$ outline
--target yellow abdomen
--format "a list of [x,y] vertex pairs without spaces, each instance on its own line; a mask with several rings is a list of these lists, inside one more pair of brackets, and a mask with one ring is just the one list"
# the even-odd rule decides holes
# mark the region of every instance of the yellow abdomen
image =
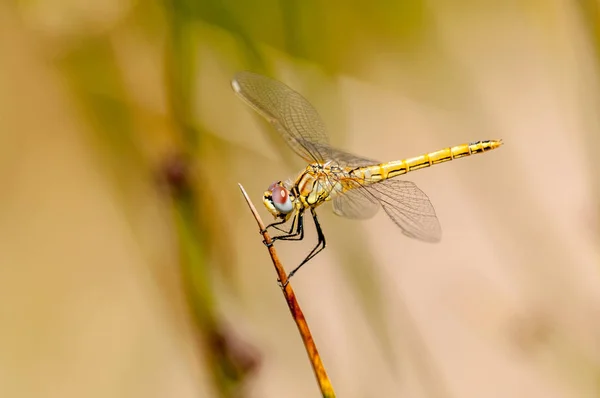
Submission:
[[391,178],[416,170],[447,161],[488,151],[497,148],[503,144],[501,140],[487,140],[468,144],[464,144],[439,150],[416,157],[402,160],[389,162],[361,168],[366,178],[375,181]]

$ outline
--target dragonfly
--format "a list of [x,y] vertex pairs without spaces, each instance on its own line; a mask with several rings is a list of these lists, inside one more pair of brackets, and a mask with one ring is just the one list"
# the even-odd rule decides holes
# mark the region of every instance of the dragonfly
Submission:
[[[415,157],[386,162],[382,162],[351,154],[330,145],[325,126],[319,114],[303,96],[281,82],[255,73],[244,71],[236,74],[231,83],[234,92],[277,130],[289,147],[309,164],[294,180],[278,181],[271,184],[263,195],[263,203],[275,221],[267,226],[261,234],[273,227],[283,234],[272,237],[272,242],[302,240],[304,236],[304,213],[310,212],[316,228],[318,242],[301,263],[288,274],[288,281],[303,266],[325,248],[326,240],[315,210],[325,202],[332,202],[334,214],[351,219],[367,219],[373,217],[380,207],[406,236],[427,242],[438,242],[441,238],[441,228],[434,208],[426,194],[412,182],[395,178],[403,174],[448,161],[492,150],[502,145],[502,140],[485,140],[446,148]],[[289,229],[283,227],[291,218],[292,222]]]

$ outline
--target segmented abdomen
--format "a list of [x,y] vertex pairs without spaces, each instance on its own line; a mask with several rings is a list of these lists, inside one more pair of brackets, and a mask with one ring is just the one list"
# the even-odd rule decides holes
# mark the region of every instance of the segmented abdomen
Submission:
[[433,165],[451,160],[484,152],[495,149],[502,145],[502,140],[487,140],[468,144],[464,144],[435,151],[416,157],[359,168],[358,172],[363,174],[366,180],[374,182],[390,178]]

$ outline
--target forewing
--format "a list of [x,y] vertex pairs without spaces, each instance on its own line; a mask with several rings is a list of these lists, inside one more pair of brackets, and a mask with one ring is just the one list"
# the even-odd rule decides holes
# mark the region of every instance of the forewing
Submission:
[[250,72],[240,72],[233,78],[232,85],[234,91],[256,111],[274,126],[291,148],[300,156],[308,162],[323,162],[330,158],[328,139],[325,127],[318,113],[305,98],[281,82]]
[[[329,160],[340,167],[360,167],[373,165],[381,163],[379,161],[363,157],[346,152],[339,149],[327,146],[327,151],[329,152],[330,156]],[[320,148],[320,144],[315,144],[316,148]]]

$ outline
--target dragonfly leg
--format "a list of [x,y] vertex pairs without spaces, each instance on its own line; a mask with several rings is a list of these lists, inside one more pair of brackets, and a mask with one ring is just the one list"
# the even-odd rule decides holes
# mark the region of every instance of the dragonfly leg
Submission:
[[283,232],[285,231],[281,230],[278,226],[285,223],[288,220],[283,219],[283,220],[272,223],[268,225],[262,230],[258,233],[262,234],[266,233],[268,230],[268,229],[272,227]]
[[[283,235],[272,237],[272,241],[279,240],[302,240],[304,236],[303,221],[303,210],[297,212],[292,223],[292,225],[289,231]],[[293,231],[295,226],[297,231]]]
[[296,212],[293,219],[291,224],[289,230],[287,231],[279,227],[275,226],[274,228],[281,232],[282,232],[287,235],[291,235],[293,234],[292,232],[296,226],[296,222],[298,218],[299,212]]
[[[267,226],[261,233],[266,232],[269,227],[272,227],[284,233],[284,235],[275,236],[271,238],[272,242],[268,244],[265,239],[263,242],[267,247],[271,247],[273,245],[274,241],[279,239],[286,240],[290,240],[289,237],[294,237],[300,234],[302,229],[302,219],[303,217],[302,212],[297,212],[294,216],[293,220],[290,227],[289,231],[285,231],[277,226],[284,223],[288,220],[284,220],[277,222],[273,223]],[[292,232],[296,225],[296,221],[298,221],[297,228],[301,231]]]
[[318,239],[318,243],[301,263],[293,270],[289,274],[287,278],[286,286],[288,282],[289,284],[289,279],[305,264],[310,260],[315,257],[318,253],[324,249],[326,245],[326,241],[316,214],[315,210],[311,207],[311,212],[315,225],[317,231]]
[[[285,233],[289,233],[287,234],[292,233],[285,230],[280,227],[276,226],[273,226],[273,228],[279,231]],[[292,227],[293,229],[293,225],[292,223]]]
[[296,212],[293,219],[289,230],[287,231],[278,226],[287,222],[287,219],[283,219],[280,221],[275,222],[266,226],[263,230],[260,231],[260,234],[263,234],[267,232],[269,228],[274,228],[279,231],[282,232],[287,235],[292,235],[292,232],[294,229],[297,218],[300,212]]

